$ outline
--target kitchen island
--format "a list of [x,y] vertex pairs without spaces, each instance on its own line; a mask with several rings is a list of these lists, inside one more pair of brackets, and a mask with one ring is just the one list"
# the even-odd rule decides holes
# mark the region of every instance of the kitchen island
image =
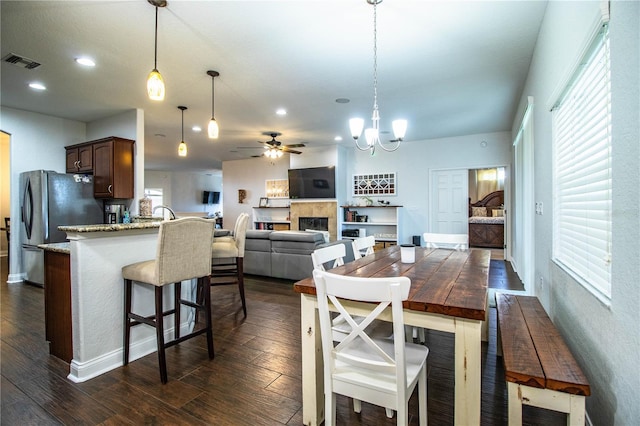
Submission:
[[[124,287],[121,270],[124,265],[155,258],[160,222],[139,222],[141,223],[62,226],[58,228],[66,233],[69,241],[71,288],[71,312],[73,357],[70,363],[69,379],[75,382],[83,382],[122,365],[123,355],[123,319]],[[152,327],[134,327],[131,336],[130,361],[134,360],[157,350],[155,332]],[[134,286],[133,301],[134,310],[144,315],[151,315],[154,311],[154,290],[143,286]],[[187,333],[194,325],[187,309],[183,307],[181,333]],[[165,319],[165,340],[173,339],[173,321],[171,316]],[[164,298],[168,306],[173,303],[173,286],[166,286]],[[182,298],[191,298],[192,285],[182,285]]]

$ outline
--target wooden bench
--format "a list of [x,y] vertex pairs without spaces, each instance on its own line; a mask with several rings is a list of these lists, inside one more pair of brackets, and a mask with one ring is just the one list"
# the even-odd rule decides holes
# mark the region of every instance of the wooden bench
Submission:
[[504,294],[496,294],[496,301],[498,320],[498,356],[502,355],[508,391],[509,425],[522,425],[522,404],[568,413],[567,425],[585,425],[585,397],[590,395],[590,387],[586,378],[564,341],[536,297]]

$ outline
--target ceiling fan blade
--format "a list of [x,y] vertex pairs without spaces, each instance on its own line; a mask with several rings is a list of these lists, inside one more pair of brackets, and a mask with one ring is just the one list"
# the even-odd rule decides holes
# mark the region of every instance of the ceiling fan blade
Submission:
[[297,144],[295,144],[283,145],[282,148],[298,148],[305,147],[305,144],[301,143]]
[[278,148],[281,150],[281,151],[293,154],[301,154],[302,152],[290,149],[289,150],[286,146]]

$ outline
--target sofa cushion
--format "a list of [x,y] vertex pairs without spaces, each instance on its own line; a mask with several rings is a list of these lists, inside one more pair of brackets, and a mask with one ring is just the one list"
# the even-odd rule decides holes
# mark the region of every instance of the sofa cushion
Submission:
[[289,254],[310,255],[319,245],[324,243],[323,234],[300,231],[275,231],[270,234],[271,246],[272,252],[277,253]]
[[264,239],[268,240],[270,236],[270,234],[274,231],[268,230],[247,230],[246,235],[246,239]]
[[271,252],[271,240],[268,238],[272,231],[266,230],[248,230],[246,234],[245,245],[245,251],[267,252]]

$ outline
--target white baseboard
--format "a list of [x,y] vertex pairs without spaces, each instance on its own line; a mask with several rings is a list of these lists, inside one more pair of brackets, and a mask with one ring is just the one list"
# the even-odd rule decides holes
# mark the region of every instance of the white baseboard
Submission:
[[[70,365],[70,372],[67,378],[73,382],[78,383],[84,382],[119,367],[123,366],[123,349],[121,348],[84,362],[80,362],[72,358]],[[136,360],[156,351],[157,349],[157,342],[154,334],[151,337],[131,343],[129,354],[129,362]],[[186,322],[181,325],[181,336],[190,333],[193,325]],[[172,340],[174,335],[173,328],[165,330],[165,342]]]
[[24,273],[19,273],[17,274],[9,274],[8,276],[7,283],[12,284],[19,283],[24,281],[25,275]]

